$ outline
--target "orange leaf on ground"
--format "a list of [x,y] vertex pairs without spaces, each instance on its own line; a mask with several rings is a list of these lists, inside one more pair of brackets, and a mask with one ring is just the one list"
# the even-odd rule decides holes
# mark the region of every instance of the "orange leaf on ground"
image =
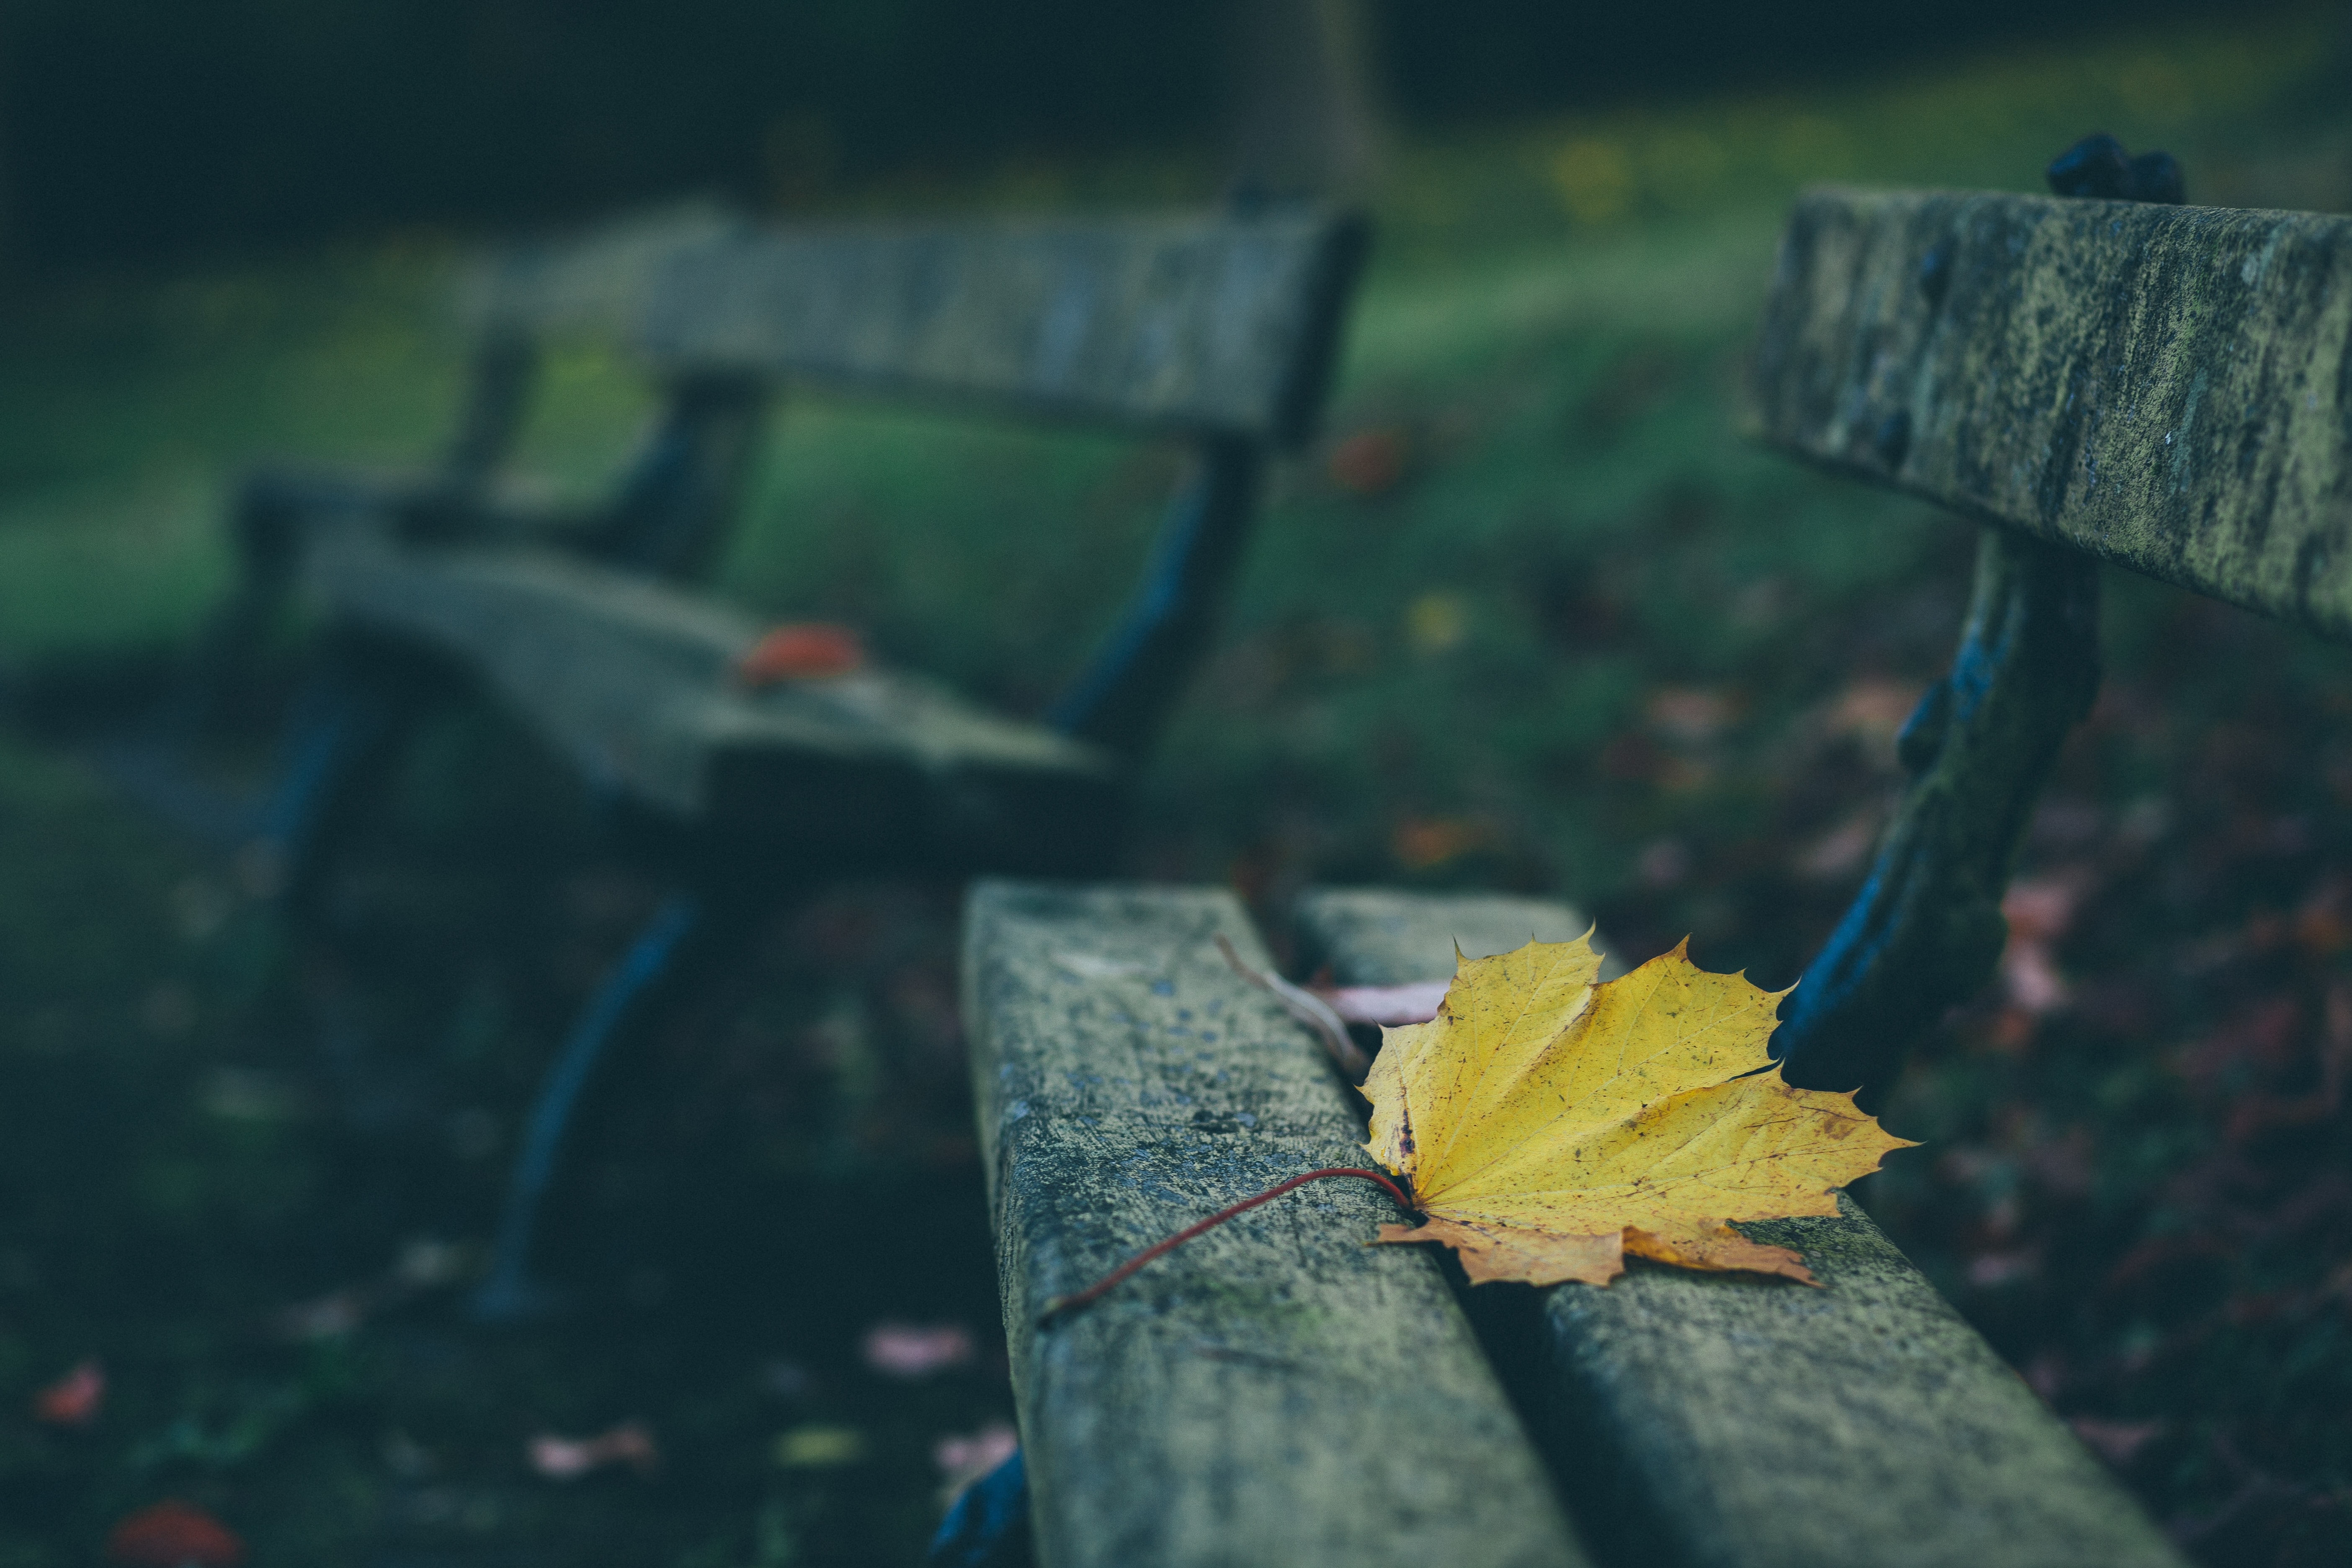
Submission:
[[31,1404],[36,1419],[49,1425],[80,1427],[90,1426],[97,1418],[103,1404],[107,1384],[102,1364],[93,1358],[80,1363],[55,1382],[37,1392]]
[[854,672],[866,662],[862,642],[855,629],[829,623],[789,623],[773,627],[737,660],[735,673],[741,685],[756,688],[789,680],[835,677]]
[[1368,499],[1382,495],[1396,486],[1404,476],[1409,448],[1404,432],[1392,426],[1360,431],[1339,441],[1330,451],[1328,466],[1331,481],[1341,489]]
[[109,1535],[105,1550],[110,1561],[134,1568],[234,1568],[245,1561],[247,1548],[240,1538],[203,1510],[178,1500],[164,1500],[120,1520]]

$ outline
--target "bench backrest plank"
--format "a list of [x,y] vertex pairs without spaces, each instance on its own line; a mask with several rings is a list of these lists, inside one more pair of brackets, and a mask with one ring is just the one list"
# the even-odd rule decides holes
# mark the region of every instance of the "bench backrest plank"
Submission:
[[[1801,1249],[1825,1288],[1652,1267],[1636,1260],[1608,1288],[1565,1284],[1545,1293],[1543,1334],[1560,1475],[1578,1522],[1608,1559],[1731,1568],[1973,1568],[1985,1563],[2053,1568],[2086,1563],[2177,1568],[2180,1560],[2098,1463],[1849,1200],[1840,1216],[1748,1226],[1756,1238]],[[1397,894],[1325,891],[1301,900],[1299,938],[1352,984],[1403,984],[1451,975],[1456,942],[1468,952],[1528,923],[1527,900],[1432,900],[1417,912]],[[1574,912],[1559,907],[1537,928],[1583,930]]]
[[999,1233],[999,1273],[1041,1562],[1050,1568],[1129,1568],[1199,1563],[1418,1568],[1583,1563],[1534,1453],[1432,1258],[1365,1244],[1395,1205],[1366,1183],[1321,1182],[1198,1238],[1051,1331],[1034,1328],[1042,1306],[1214,1209],[1318,1165],[1363,1166],[1362,1128],[1315,1044],[1271,1002],[1231,973],[1213,943],[1220,932],[1255,963],[1268,962],[1238,901],[1226,892],[992,882],[977,887],[968,905],[964,984],[981,1129]]
[[900,394],[993,401],[1059,416],[1168,432],[1234,435],[1286,445],[1307,436],[1333,367],[1346,300],[1368,239],[1361,219],[1336,209],[1299,205],[1258,213],[907,226],[759,227],[710,212],[667,215],[614,227],[581,240],[520,247],[487,265],[472,282],[469,315],[486,340],[587,336],[615,340],[646,355],[659,374],[802,381]]
[[1048,413],[1152,429],[1242,435],[1287,445],[1306,436],[1334,362],[1341,309],[1365,240],[1360,222],[1325,208],[1306,208],[1244,216],[1224,215],[1086,224],[751,232],[679,248],[663,261],[643,322],[642,344],[660,362],[907,393],[1003,401]]
[[1830,188],[1807,193],[1791,217],[1768,303],[1753,373],[1753,416],[1763,437],[1793,453],[2339,638],[2352,637],[2352,218],[1977,193],[1878,193]]

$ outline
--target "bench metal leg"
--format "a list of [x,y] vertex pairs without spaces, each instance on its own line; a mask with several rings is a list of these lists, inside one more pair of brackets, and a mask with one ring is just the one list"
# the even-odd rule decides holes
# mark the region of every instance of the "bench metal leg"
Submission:
[[269,854],[282,897],[298,909],[311,901],[326,851],[339,828],[352,818],[359,796],[392,757],[429,700],[421,672],[349,652],[332,656],[298,698],[288,729],[278,785],[260,815],[255,841]]
[[924,1568],[1030,1568],[1035,1560],[1024,1458],[1018,1449],[993,1470],[966,1489],[944,1518],[928,1548]]
[[[1498,1295],[1476,1317],[1554,1462],[1554,1470],[1599,1562],[1752,1568],[2184,1568],[2179,1556],[2101,1465],[1849,1200],[1836,1215],[1766,1222],[1748,1227],[1757,1238],[1802,1250],[1824,1289],[1731,1274],[1703,1274],[1639,1263],[1606,1288],[1574,1283],[1545,1288],[1523,1307]],[[1401,984],[1448,976],[1457,952],[1507,949],[1528,935],[1582,930],[1582,919],[1564,908],[1536,921],[1525,900],[1349,890],[1312,893],[1299,901],[1300,938],[1349,984]]]
[[562,1145],[583,1090],[617,1034],[648,1016],[650,1000],[678,968],[682,953],[711,923],[704,900],[693,894],[677,894],[665,900],[646,922],[625,955],[607,973],[576,1021],[541,1085],[526,1123],[524,1142],[512,1171],[489,1275],[473,1299],[473,1315],[484,1321],[515,1321],[541,1314],[558,1303],[558,1293],[532,1280],[530,1257],[539,1218]]
[[1950,673],[1927,693],[1902,732],[1898,750],[1912,777],[1864,886],[1795,991],[1771,1047],[1792,1084],[1828,1090],[1882,1087],[1892,1079],[1912,1038],[1983,984],[1997,963],[2008,931],[2000,905],[2036,800],[2068,732],[2090,709],[2098,685],[2097,563],[2079,553],[1990,527],[1980,542],[1973,598]]
[[1266,458],[1260,446],[1235,437],[1203,441],[1192,476],[1171,504],[1136,597],[1089,665],[1046,715],[1049,726],[1131,759],[1148,751],[1206,651],[1254,520]]

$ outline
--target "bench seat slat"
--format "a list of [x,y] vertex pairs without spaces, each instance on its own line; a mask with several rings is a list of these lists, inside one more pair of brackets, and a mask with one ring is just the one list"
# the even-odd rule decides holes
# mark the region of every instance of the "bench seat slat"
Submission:
[[[1748,1226],[1757,1239],[1802,1249],[1825,1288],[1656,1268],[1636,1261],[1608,1288],[1569,1283],[1546,1292],[1543,1334],[1559,1470],[1579,1523],[1609,1560],[1735,1568],[2066,1568],[2087,1563],[2177,1568],[2180,1560],[2098,1463],[1849,1199],[1839,1215]],[[1526,900],[1427,900],[1416,922],[1405,895],[1326,890],[1301,900],[1301,937],[1354,984],[1402,984],[1451,974],[1456,939],[1469,953],[1527,927]],[[1562,908],[1545,924],[1581,932],[1583,921]]]
[[1752,419],[1765,439],[1798,455],[2341,639],[2352,637],[2352,217],[1974,193],[1892,193],[1829,188],[1802,197],[1786,232],[1754,363]]
[[1257,963],[1266,960],[1237,900],[1223,891],[985,882],[969,902],[963,981],[982,1135],[998,1229],[999,1274],[1038,1540],[1044,1568],[1150,1568],[1155,1564],[1445,1568],[1584,1563],[1538,1460],[1433,1258],[1366,1244],[1395,1205],[1366,1183],[1319,1182],[1200,1237],[1049,1332],[1033,1327],[1041,1307],[1211,1211],[1317,1165],[1364,1166],[1361,1127],[1310,1037],[1227,968],[1212,942],[1220,931]]
[[818,840],[897,833],[910,855],[938,848],[957,832],[988,834],[990,814],[1069,814],[1064,837],[1075,840],[1111,809],[1113,766],[1100,752],[1039,727],[998,718],[920,677],[877,669],[745,691],[730,674],[761,633],[757,622],[714,602],[552,550],[531,547],[423,547],[397,543],[374,526],[322,528],[306,561],[310,584],[336,616],[418,641],[477,672],[586,773],[667,814],[766,839],[786,832]]

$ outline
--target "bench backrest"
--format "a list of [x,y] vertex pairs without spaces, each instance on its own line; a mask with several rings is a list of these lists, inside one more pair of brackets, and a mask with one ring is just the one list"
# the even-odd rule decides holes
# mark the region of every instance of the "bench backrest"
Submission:
[[2340,639],[2352,638],[2352,217],[2001,195],[1822,190],[1802,198],[1789,225],[1756,358],[1756,416],[1764,438],[1797,454]]
[[710,211],[623,225],[584,240],[519,247],[484,268],[470,293],[480,348],[469,402],[444,469],[463,516],[517,436],[541,341],[583,332],[620,340],[668,387],[665,412],[601,515],[572,534],[573,547],[607,562],[658,575],[691,577],[708,562],[734,511],[774,384],[804,382],[1174,437],[1198,446],[1194,475],[1176,500],[1130,611],[1049,715],[1056,729],[1132,759],[1148,747],[1205,647],[1253,517],[1266,458],[1310,437],[1332,378],[1346,309],[1370,239],[1360,216],[1317,204],[1290,204],[1195,216],[913,226],[757,227]]
[[2352,637],[2352,219],[2179,206],[2179,168],[2161,153],[2129,162],[2111,138],[2092,137],[2052,165],[2052,185],[2073,197],[1815,190],[1801,199],[1785,236],[1753,366],[1750,421],[1764,439],[1810,461],[1932,500],[1984,523],[1975,591],[1950,674],[1929,689],[1897,747],[1911,778],[1864,887],[1786,1005],[1774,1047],[1793,1083],[1835,1090],[1889,1082],[1910,1039],[1990,976],[2008,932],[2000,905],[2041,787],[2098,687],[2097,560],[2108,560],[2341,640]]
[[1344,210],[1299,204],[1251,213],[961,225],[760,227],[706,210],[642,220],[571,242],[519,247],[486,265],[469,285],[468,314],[485,342],[509,344],[569,335],[604,336],[635,349],[663,380],[708,377],[799,382],[1002,405],[1017,412],[1174,434],[1220,434],[1289,447],[1309,436],[1333,367],[1345,303],[1367,240],[1362,219]]

